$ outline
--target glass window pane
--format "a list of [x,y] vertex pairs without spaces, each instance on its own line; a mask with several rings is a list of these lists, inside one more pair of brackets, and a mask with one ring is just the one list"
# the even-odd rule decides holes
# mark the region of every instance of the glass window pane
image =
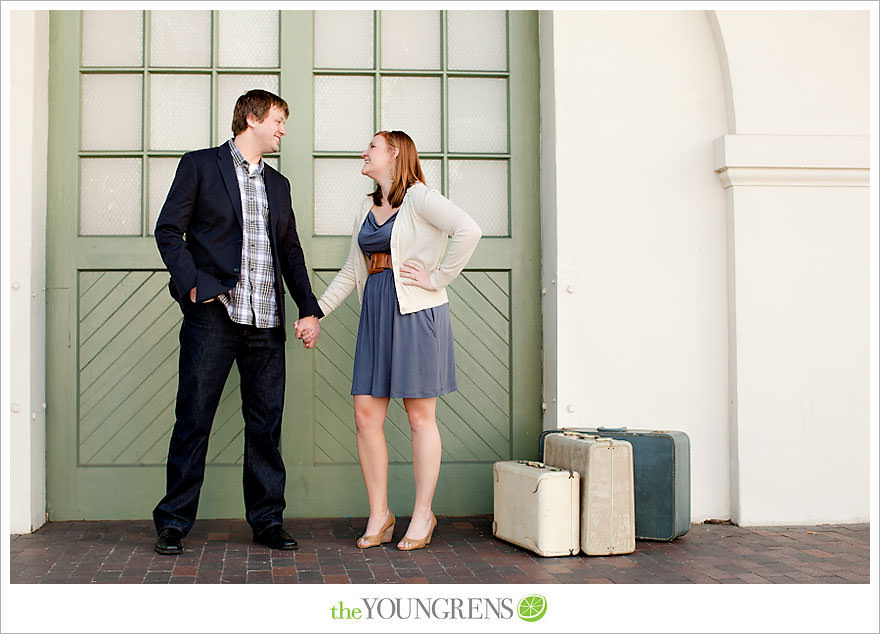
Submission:
[[428,152],[441,151],[441,81],[439,77],[383,77],[381,81],[381,129],[386,130],[403,130],[412,138],[419,152]]
[[82,12],[82,66],[143,66],[143,11],[118,11],[88,10]]
[[507,20],[505,11],[448,11],[447,16],[448,50],[448,68],[452,70],[507,70]]
[[508,210],[508,160],[449,160],[449,199],[466,211],[476,220],[485,235],[509,235]]
[[275,94],[279,94],[279,80],[277,75],[252,75],[224,74],[218,76],[218,102],[216,140],[218,145],[233,136],[231,126],[234,108],[238,97],[252,89],[264,89]]
[[151,32],[150,62],[152,66],[183,67],[211,67],[211,11],[152,11],[150,16]]
[[314,11],[314,68],[352,68],[369,69],[374,67],[374,20],[373,11]]
[[448,79],[449,102],[449,150],[453,152],[507,152],[508,143],[507,106],[507,80],[503,78],[455,78]]
[[150,148],[154,150],[191,150],[206,147],[210,144],[210,95],[210,75],[162,74],[152,74],[150,80]]
[[351,235],[357,214],[362,208],[364,197],[375,188],[375,181],[361,174],[363,159],[314,159],[315,233],[321,235]]
[[142,146],[142,74],[82,74],[81,79],[81,143],[82,150],[140,150]]
[[279,66],[279,11],[219,11],[219,66],[224,67],[238,67],[273,68]]
[[383,68],[394,69],[441,69],[441,47],[440,43],[441,29],[439,11],[381,11],[381,64]]
[[315,76],[315,150],[360,151],[366,147],[374,132],[374,85],[372,77],[347,76]]
[[151,157],[149,161],[149,232],[152,236],[156,221],[169,191],[180,159],[176,157]]
[[263,158],[264,162],[270,166],[277,171],[279,171],[279,161],[278,157],[268,157],[264,156]]
[[426,180],[426,185],[430,188],[435,189],[442,192],[442,161],[439,159],[421,159],[420,161]]
[[80,191],[80,235],[141,235],[141,158],[85,158],[80,161],[81,176]]

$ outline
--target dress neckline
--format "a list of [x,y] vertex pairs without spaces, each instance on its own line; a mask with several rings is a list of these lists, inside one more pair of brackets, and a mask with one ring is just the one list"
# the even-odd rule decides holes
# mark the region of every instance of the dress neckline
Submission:
[[377,219],[373,211],[372,206],[369,213],[373,217],[373,221],[377,227],[381,227],[389,223],[398,214],[400,207],[390,216],[386,220],[386,221],[380,224]]

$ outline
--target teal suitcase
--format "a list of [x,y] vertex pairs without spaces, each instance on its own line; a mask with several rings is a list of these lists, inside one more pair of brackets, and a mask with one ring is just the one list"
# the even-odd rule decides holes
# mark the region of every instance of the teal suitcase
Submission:
[[688,436],[683,432],[599,427],[595,428],[566,428],[546,431],[541,434],[539,441],[539,461],[544,461],[544,443],[547,435],[569,430],[627,441],[632,445],[635,509],[635,526],[636,540],[670,541],[687,533],[690,527],[690,444]]

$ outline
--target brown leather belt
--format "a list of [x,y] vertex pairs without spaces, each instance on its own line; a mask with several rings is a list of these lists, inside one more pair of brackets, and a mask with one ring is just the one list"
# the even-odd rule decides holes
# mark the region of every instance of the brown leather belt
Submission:
[[373,253],[371,255],[368,273],[370,275],[383,271],[383,270],[392,268],[391,254],[387,253]]

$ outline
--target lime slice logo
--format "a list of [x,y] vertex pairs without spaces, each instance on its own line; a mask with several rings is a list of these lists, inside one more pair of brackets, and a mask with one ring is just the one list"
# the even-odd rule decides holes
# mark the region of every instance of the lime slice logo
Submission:
[[518,616],[523,620],[527,622],[532,622],[540,620],[545,614],[547,610],[547,602],[544,596],[538,595],[530,595],[523,598],[518,605]]

